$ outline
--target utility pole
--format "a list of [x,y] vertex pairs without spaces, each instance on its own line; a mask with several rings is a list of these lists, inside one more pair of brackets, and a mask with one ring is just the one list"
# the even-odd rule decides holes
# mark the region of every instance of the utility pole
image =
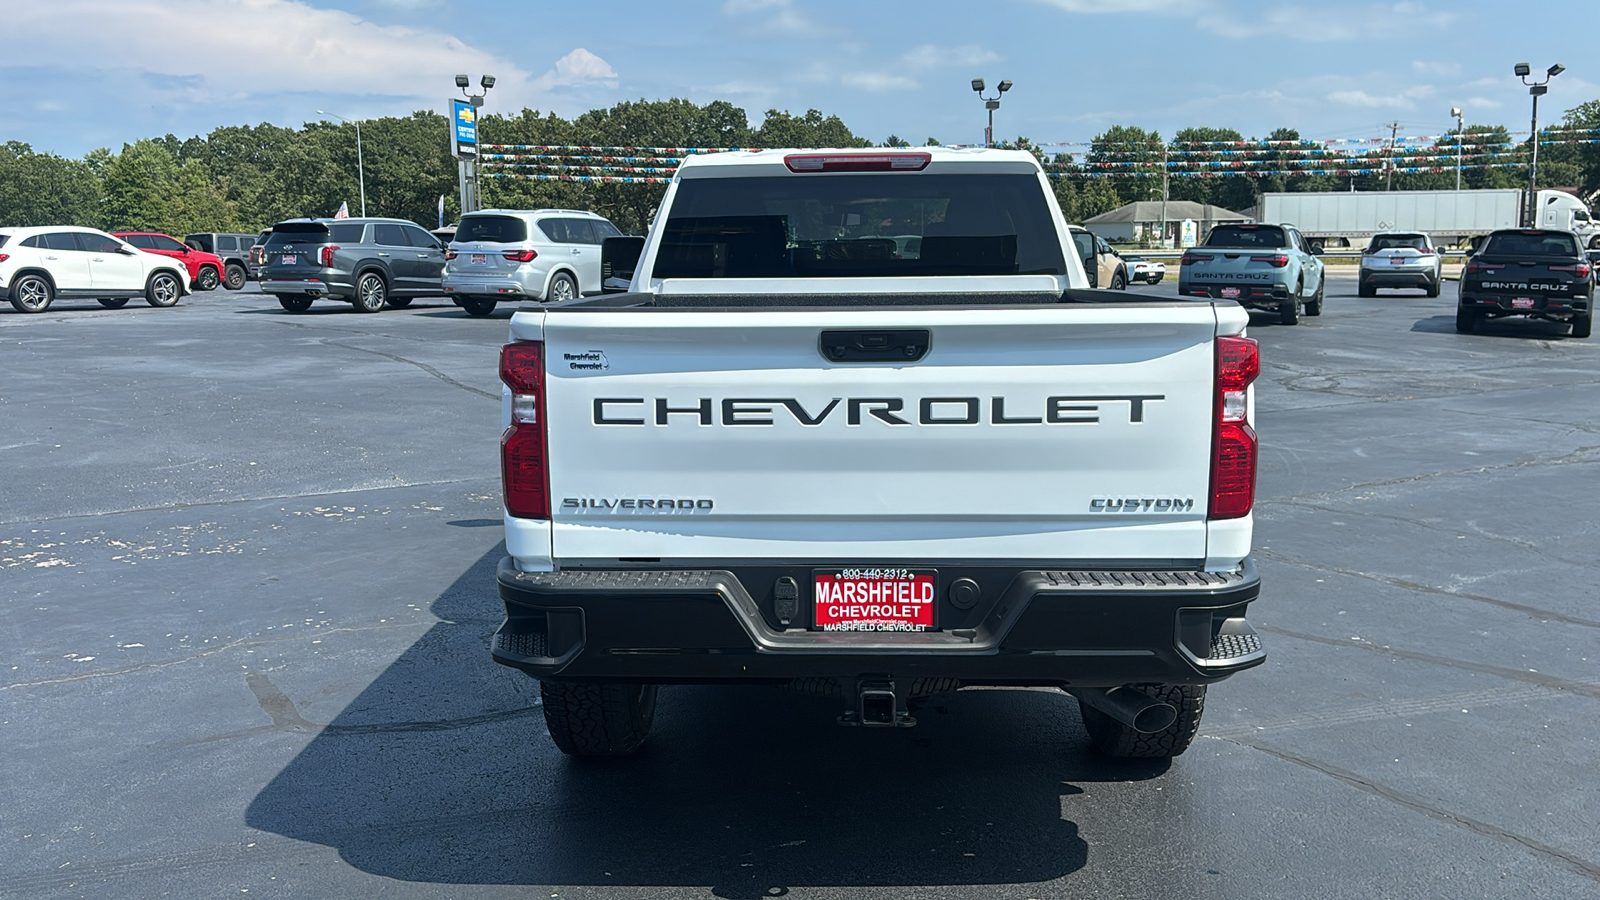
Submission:
[[1451,113],[1456,119],[1458,125],[1456,135],[1457,151],[1456,183],[1455,187],[1456,191],[1461,191],[1464,130],[1463,112],[1461,108],[1452,108]]
[[1514,72],[1528,88],[1532,101],[1532,112],[1530,126],[1530,141],[1529,187],[1527,194],[1526,227],[1532,228],[1538,225],[1537,182],[1536,176],[1539,139],[1537,120],[1538,97],[1547,93],[1549,80],[1565,71],[1564,65],[1558,63],[1548,68],[1546,76],[1542,81],[1532,82],[1528,81],[1531,71],[1528,63],[1517,63],[1514,68]]
[[1167,209],[1169,182],[1169,167],[1168,163],[1169,153],[1169,145],[1163,142],[1162,185],[1161,230],[1161,246],[1164,250],[1167,246]]
[[1395,166],[1393,158],[1397,140],[1397,134],[1400,127],[1400,123],[1396,122],[1391,123],[1391,142],[1389,146],[1389,158],[1387,166],[1386,191],[1392,190],[1392,180]]

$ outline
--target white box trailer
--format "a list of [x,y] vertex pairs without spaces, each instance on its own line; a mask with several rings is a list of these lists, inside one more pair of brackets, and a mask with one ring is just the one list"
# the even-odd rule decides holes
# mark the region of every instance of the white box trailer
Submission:
[[[1440,245],[1458,244],[1497,229],[1518,227],[1522,221],[1524,192],[1514,189],[1490,189],[1486,190],[1436,191],[1264,193],[1257,208],[1260,223],[1294,225],[1314,244],[1329,246],[1360,246],[1378,231],[1413,230],[1429,233]],[[1541,191],[1541,195],[1561,192]]]

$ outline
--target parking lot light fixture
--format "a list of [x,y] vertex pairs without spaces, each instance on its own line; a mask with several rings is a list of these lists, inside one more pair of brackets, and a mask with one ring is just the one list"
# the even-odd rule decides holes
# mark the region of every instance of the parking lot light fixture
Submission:
[[1462,170],[1462,148],[1464,137],[1463,110],[1459,108],[1452,108],[1450,114],[1457,119],[1457,128],[1456,139],[1458,155],[1455,190],[1461,190]]
[[1532,106],[1530,130],[1530,150],[1529,183],[1526,201],[1526,227],[1537,227],[1537,163],[1539,142],[1538,138],[1537,115],[1538,98],[1548,92],[1548,85],[1551,79],[1565,71],[1565,66],[1558,63],[1548,67],[1544,80],[1538,81],[1529,81],[1531,67],[1526,63],[1516,63],[1513,71],[1529,89]]
[[470,85],[470,81],[469,76],[462,74],[457,74],[455,77],[455,83],[457,87],[464,90]]
[[360,195],[360,213],[362,217],[366,216],[364,181],[364,164],[360,126],[360,120],[352,120],[345,117],[318,109],[317,114],[335,117],[343,122],[355,125],[358,156],[358,179]]
[[986,97],[982,94],[986,86],[984,79],[976,78],[971,81],[972,88],[985,103],[985,107],[988,111],[988,128],[986,129],[985,142],[986,147],[994,146],[993,135],[993,121],[994,111],[1000,107],[1000,96],[1012,88],[1014,84],[1009,80],[1002,80],[998,86],[998,93],[992,97]]

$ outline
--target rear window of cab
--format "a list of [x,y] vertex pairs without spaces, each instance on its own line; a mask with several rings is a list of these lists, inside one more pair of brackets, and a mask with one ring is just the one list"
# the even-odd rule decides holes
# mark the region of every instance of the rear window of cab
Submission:
[[454,242],[522,243],[528,241],[528,231],[526,222],[519,217],[499,215],[468,215],[462,217],[453,238]]
[[1575,235],[1563,232],[1524,231],[1492,234],[1483,252],[1487,254],[1518,256],[1557,257],[1582,257]]
[[1205,242],[1205,246],[1210,247],[1249,249],[1277,249],[1286,247],[1284,232],[1280,228],[1254,225],[1220,225],[1214,228]]

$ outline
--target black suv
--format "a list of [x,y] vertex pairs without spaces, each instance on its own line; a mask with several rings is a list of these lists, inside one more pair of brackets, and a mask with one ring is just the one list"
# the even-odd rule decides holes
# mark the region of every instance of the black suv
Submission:
[[1461,277],[1456,322],[1457,332],[1472,333],[1480,321],[1509,316],[1519,316],[1571,323],[1572,337],[1590,337],[1595,286],[1590,263],[1575,235],[1568,231],[1537,229],[1508,229],[1492,232],[1477,253],[1468,260]]
[[222,259],[224,266],[221,281],[228,290],[240,290],[248,279],[256,277],[256,268],[251,264],[249,252],[255,236],[248,234],[224,233],[196,233],[185,236],[184,243],[199,250],[213,254]]
[[273,294],[287,311],[300,312],[309,308],[314,300],[324,298],[349,302],[360,312],[378,312],[386,306],[402,308],[418,297],[444,295],[441,282],[445,263],[444,246],[436,237],[410,221],[380,218],[294,220],[275,224],[262,249],[261,292]]

